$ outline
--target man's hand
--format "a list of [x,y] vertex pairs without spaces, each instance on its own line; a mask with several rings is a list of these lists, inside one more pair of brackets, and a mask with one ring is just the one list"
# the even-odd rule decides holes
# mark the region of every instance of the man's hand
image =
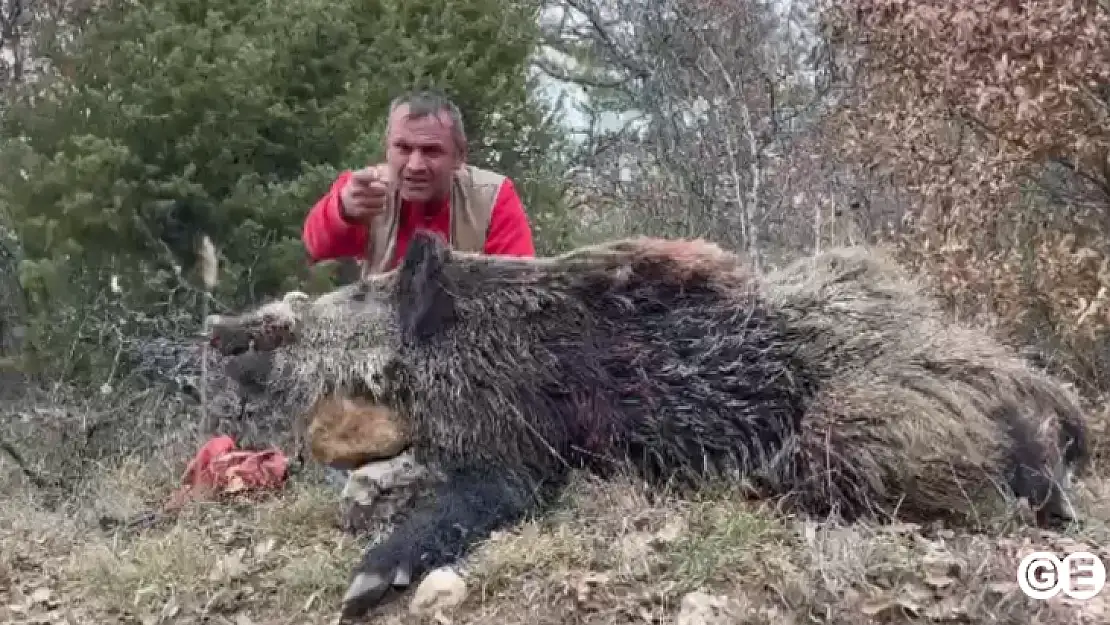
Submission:
[[383,165],[369,167],[355,171],[340,193],[340,210],[344,219],[350,222],[367,225],[376,217],[382,214],[385,209],[389,185],[389,176],[387,167]]

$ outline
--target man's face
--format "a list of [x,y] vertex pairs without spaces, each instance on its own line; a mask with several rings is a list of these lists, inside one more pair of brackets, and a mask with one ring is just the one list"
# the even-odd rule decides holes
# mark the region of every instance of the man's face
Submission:
[[391,114],[387,150],[387,162],[394,179],[398,182],[401,198],[408,201],[425,202],[443,198],[449,192],[452,174],[462,159],[452,138],[452,126],[450,118],[445,114],[412,118],[408,116],[409,109],[408,105],[401,105]]

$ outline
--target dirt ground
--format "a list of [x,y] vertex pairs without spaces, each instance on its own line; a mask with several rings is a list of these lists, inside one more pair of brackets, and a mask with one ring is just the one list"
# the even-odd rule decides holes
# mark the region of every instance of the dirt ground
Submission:
[[[464,574],[469,594],[459,607],[421,618],[408,615],[409,591],[367,623],[530,624],[674,623],[678,625],[752,624],[991,623],[1079,625],[1110,622],[1110,588],[1090,601],[1024,599],[1014,576],[1019,559],[1033,549],[1098,551],[1110,563],[1110,467],[1101,461],[1078,489],[1084,524],[1060,535],[1032,529],[1011,518],[984,521],[990,529],[976,534],[904,525],[844,527],[785,518],[771,510],[722,498],[651,503],[636,486],[580,482],[554,515],[542,523],[526,523],[489,541],[467,563]],[[48,510],[33,488],[20,486],[18,475],[0,462],[4,504],[0,509],[0,622],[17,624],[190,623],[301,625],[332,623],[351,568],[367,539],[355,539],[338,528],[338,491],[306,475],[295,476],[284,491],[263,501],[190,504],[176,516],[131,527],[111,526],[104,518],[134,519],[164,503],[179,478],[185,459],[156,464],[127,462],[105,469],[78,501]]]

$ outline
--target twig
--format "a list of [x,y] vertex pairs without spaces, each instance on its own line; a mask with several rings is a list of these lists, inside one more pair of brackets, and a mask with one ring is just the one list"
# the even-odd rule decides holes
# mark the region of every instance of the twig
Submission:
[[[201,240],[198,254],[201,278],[204,291],[201,302],[201,315],[202,323],[206,323],[209,312],[209,301],[212,292],[218,281],[218,260],[215,249],[209,237],[205,234]],[[201,350],[201,365],[199,391],[202,420],[201,427],[205,434],[209,433],[211,428],[209,417],[207,397],[208,377],[208,359],[209,341],[204,341]]]
[[0,448],[10,456],[16,465],[28,480],[39,489],[46,490],[59,485],[56,480],[52,480],[48,479],[30,467],[15,447],[10,443],[0,438]]

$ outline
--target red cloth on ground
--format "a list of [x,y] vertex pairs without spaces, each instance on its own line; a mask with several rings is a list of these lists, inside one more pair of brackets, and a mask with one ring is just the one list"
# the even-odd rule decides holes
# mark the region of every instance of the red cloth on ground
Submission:
[[183,476],[183,486],[172,495],[167,507],[174,508],[185,504],[190,500],[206,497],[255,491],[277,490],[283,486],[287,477],[289,461],[283,452],[274,448],[261,451],[235,450],[235,440],[226,434],[208,440],[190,462]]

